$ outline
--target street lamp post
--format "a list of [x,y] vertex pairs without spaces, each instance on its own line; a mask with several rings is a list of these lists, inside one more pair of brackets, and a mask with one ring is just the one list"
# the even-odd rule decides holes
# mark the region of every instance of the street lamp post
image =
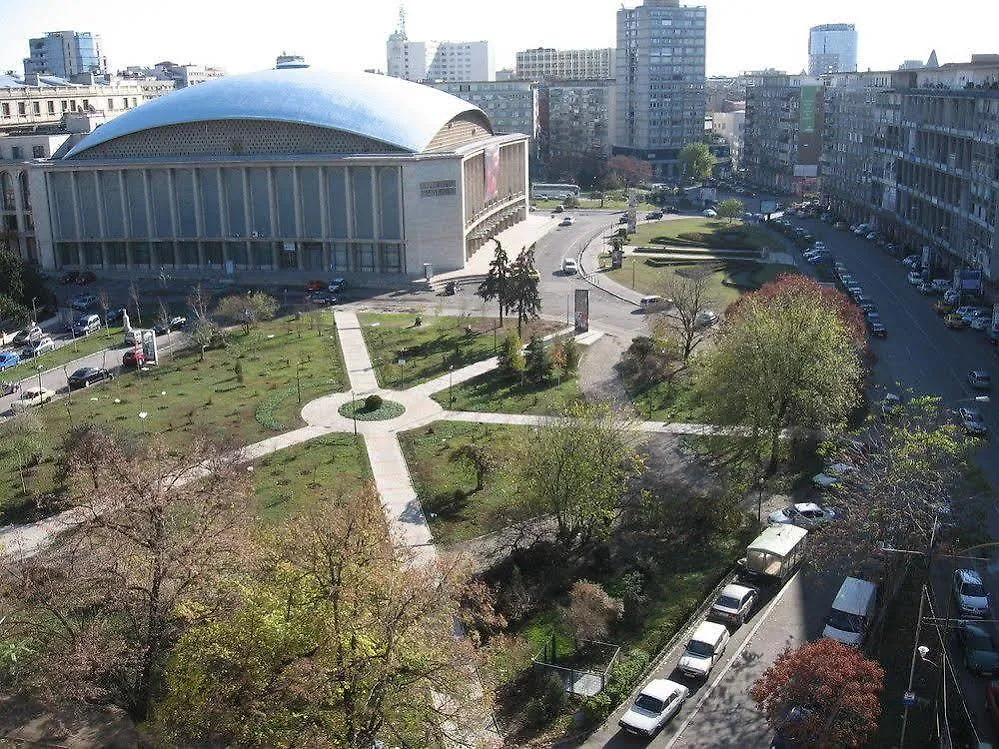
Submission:
[[39,398],[40,402],[39,405],[43,407],[45,402],[42,396],[42,382],[41,377],[42,369],[42,365],[36,365],[36,367],[38,382]]
[[448,366],[449,378],[449,399],[450,407],[453,408],[454,399],[453,388],[453,365]]
[[32,300],[33,323],[37,324],[38,320],[36,302],[38,297],[33,297]]
[[763,495],[765,484],[765,479],[762,475],[757,481],[758,495],[758,523],[762,523],[762,505]]

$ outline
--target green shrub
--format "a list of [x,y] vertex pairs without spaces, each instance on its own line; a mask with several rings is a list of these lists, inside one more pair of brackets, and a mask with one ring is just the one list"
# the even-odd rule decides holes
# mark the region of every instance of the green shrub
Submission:
[[367,396],[364,403],[364,410],[369,412],[379,410],[383,404],[383,400],[381,396],[377,394],[372,394]]
[[525,717],[528,723],[536,727],[542,727],[549,724],[563,712],[568,704],[569,698],[562,679],[550,671],[545,671],[536,678],[533,694],[529,699],[525,708]]
[[647,651],[635,648],[628,653],[617,662],[611,671],[607,684],[601,692],[585,700],[582,707],[585,718],[589,725],[596,725],[606,719],[616,707],[628,697],[650,664],[651,656]]

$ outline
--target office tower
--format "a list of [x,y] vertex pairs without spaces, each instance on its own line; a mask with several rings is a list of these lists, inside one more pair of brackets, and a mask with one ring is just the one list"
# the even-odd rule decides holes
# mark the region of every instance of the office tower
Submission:
[[705,60],[706,11],[704,7],[682,7],[677,0],[645,0],[644,4],[632,9],[622,8],[617,13],[617,44],[615,70],[615,114],[613,153],[651,162],[660,178],[678,179],[682,176],[678,156],[685,144],[703,141],[706,93]]
[[813,77],[831,73],[857,71],[857,32],[853,24],[826,24],[810,28],[808,51],[809,56],[808,73]]
[[107,62],[101,51],[99,35],[88,32],[56,31],[46,33],[45,37],[29,39],[29,51],[30,57],[23,60],[25,74],[45,74],[67,79],[72,76],[84,73],[107,74]]

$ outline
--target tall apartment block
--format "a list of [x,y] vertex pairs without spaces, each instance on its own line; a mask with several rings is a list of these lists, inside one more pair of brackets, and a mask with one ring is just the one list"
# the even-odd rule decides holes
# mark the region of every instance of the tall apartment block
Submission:
[[856,71],[858,63],[857,47],[858,43],[857,31],[854,25],[838,23],[820,25],[811,28],[809,33],[808,54],[808,72],[812,77],[831,73]]
[[399,23],[395,31],[389,36],[386,47],[387,59],[387,75],[416,82],[433,81],[451,82],[464,81],[491,81],[495,79],[495,69],[492,51],[487,41],[456,42],[410,41],[405,30],[405,12],[400,10]]
[[100,35],[88,32],[62,31],[46,32],[45,37],[29,39],[29,57],[23,60],[24,73],[50,75],[66,79],[76,75],[87,73],[103,75],[108,73],[107,62],[101,51]]
[[538,48],[516,52],[515,78],[523,80],[543,81],[584,80],[602,80],[614,78],[614,50],[609,48],[560,50],[551,48]]
[[659,177],[676,180],[682,177],[678,156],[684,145],[704,140],[706,88],[705,64],[706,8],[681,6],[678,0],[645,0],[644,4],[632,9],[621,8],[617,13],[617,41],[615,71],[615,108],[612,152],[651,162]]
[[826,91],[826,124],[822,192],[835,211],[851,221],[869,221],[890,240],[919,252],[927,248],[935,266],[945,273],[961,267],[982,270],[985,290],[994,298],[999,292],[999,55],[974,55],[969,63],[946,64],[936,68],[831,76]]
[[532,155],[536,150],[536,141],[538,133],[539,111],[538,85],[531,81],[454,81],[450,82],[426,81],[428,85],[451,94],[482,109],[489,118],[496,134],[522,133],[531,137],[531,149]]
[[748,77],[743,149],[739,164],[752,182],[778,192],[803,194],[818,189],[818,174],[823,141],[824,113],[823,83],[818,79],[800,75],[766,73]]
[[583,159],[594,159],[603,160],[611,155],[611,129],[614,118],[614,97],[615,83],[613,79],[597,80],[559,81],[551,82],[543,86],[541,92],[541,142],[545,160],[551,164],[562,164]]

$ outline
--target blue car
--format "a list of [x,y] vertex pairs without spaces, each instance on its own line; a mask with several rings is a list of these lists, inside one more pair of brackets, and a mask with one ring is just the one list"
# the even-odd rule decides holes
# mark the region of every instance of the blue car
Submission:
[[15,366],[20,363],[21,358],[17,353],[9,352],[0,352],[0,371],[2,371]]

